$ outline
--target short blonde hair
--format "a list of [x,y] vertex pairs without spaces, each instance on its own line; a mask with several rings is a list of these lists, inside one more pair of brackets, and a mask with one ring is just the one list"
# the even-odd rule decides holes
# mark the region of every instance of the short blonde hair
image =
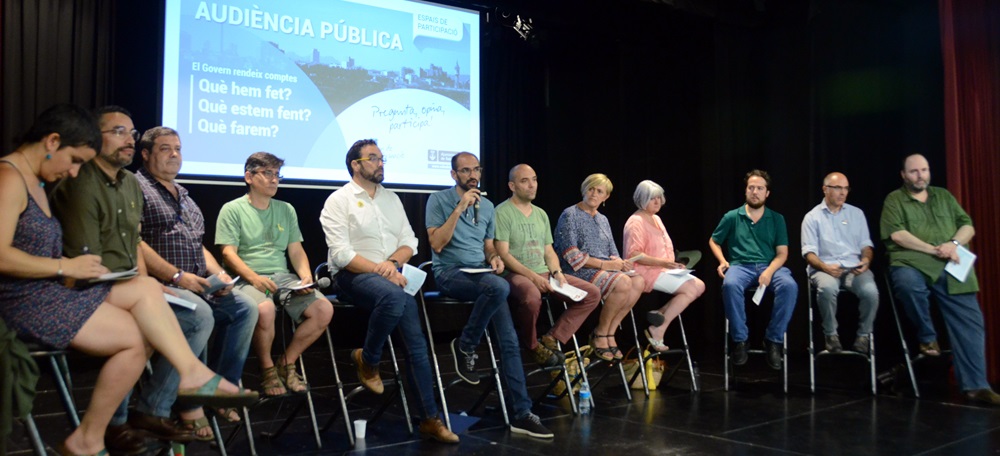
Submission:
[[650,180],[644,180],[638,184],[633,196],[633,200],[639,210],[643,210],[653,199],[660,198],[664,198],[664,189],[656,183]]
[[611,193],[613,189],[613,185],[608,177],[600,172],[587,176],[581,185],[581,196],[585,197],[588,190],[600,186],[605,188],[607,195]]

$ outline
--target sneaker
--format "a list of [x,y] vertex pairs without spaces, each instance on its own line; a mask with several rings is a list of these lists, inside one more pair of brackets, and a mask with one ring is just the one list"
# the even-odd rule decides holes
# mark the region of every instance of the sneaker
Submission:
[[734,365],[739,366],[746,365],[748,358],[748,353],[746,341],[736,342],[733,347],[731,354],[731,358]]
[[764,346],[766,353],[766,358],[768,366],[775,370],[781,370],[783,365],[782,344],[770,341],[765,339]]
[[988,388],[974,390],[968,391],[967,390],[966,395],[969,401],[977,403],[996,406],[1000,406],[1000,395]]
[[534,361],[542,367],[545,368],[558,367],[564,364],[564,359],[557,355],[558,352],[553,352],[540,343],[535,348],[531,350]]
[[446,427],[440,419],[435,417],[426,419],[420,422],[418,430],[421,435],[431,438],[439,442],[448,443],[459,443],[460,440],[458,436]]
[[384,391],[384,386],[377,366],[372,366],[364,361],[362,355],[362,348],[352,350],[351,357],[356,366],[359,380],[364,387],[376,394],[382,394]]
[[475,362],[478,356],[475,352],[467,353],[461,350],[459,346],[459,339],[455,338],[450,344],[451,349],[455,363],[456,372],[460,378],[470,384],[475,385],[480,384],[480,378],[475,369]]
[[933,357],[940,356],[941,352],[938,342],[936,340],[926,343],[920,343],[919,346],[920,353],[926,356],[931,356]]
[[842,350],[842,346],[838,335],[825,335],[825,348],[828,352],[833,353],[840,353]]
[[864,336],[857,336],[854,342],[853,347],[854,351],[865,355],[869,355],[870,338],[865,334]]
[[554,434],[548,429],[542,425],[540,418],[536,415],[530,412],[525,417],[512,421],[510,425],[511,432],[517,434],[523,434],[538,438],[553,438]]

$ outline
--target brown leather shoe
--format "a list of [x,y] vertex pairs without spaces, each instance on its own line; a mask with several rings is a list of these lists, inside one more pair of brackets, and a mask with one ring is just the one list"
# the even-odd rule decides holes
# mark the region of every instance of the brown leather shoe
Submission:
[[966,392],[967,398],[972,402],[995,406],[1000,406],[1000,394],[998,394],[991,389],[987,388],[983,389],[973,390]]
[[424,436],[431,438],[439,442],[448,443],[459,443],[459,436],[448,429],[440,419],[435,417],[422,420],[419,426],[419,433]]
[[141,454],[147,451],[146,440],[142,434],[131,427],[127,423],[122,425],[109,425],[106,430],[105,435],[105,444],[106,448],[111,454],[125,456],[132,456]]
[[377,366],[372,366],[364,362],[362,355],[362,349],[359,348],[352,351],[351,356],[356,366],[359,379],[364,387],[376,394],[382,394],[384,391],[384,386]]
[[172,419],[142,414],[143,413],[133,413],[129,420],[129,424],[134,428],[145,432],[148,436],[156,439],[180,443],[189,443],[197,439],[197,434],[191,429],[186,429],[178,422]]

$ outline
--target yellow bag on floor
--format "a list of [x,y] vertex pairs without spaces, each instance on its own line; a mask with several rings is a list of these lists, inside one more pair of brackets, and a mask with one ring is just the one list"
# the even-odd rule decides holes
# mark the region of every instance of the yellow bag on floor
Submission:
[[[667,367],[666,360],[658,359],[647,359],[645,363],[645,371],[646,381],[650,390],[655,390],[661,379],[663,374]],[[634,352],[634,346],[626,355],[623,365],[627,379],[631,379],[638,369],[639,359],[630,357]],[[636,375],[630,386],[633,389],[643,389],[642,379]],[[649,357],[650,353],[647,347],[643,352],[643,358]]]
[[[575,352],[571,351],[565,353],[565,359],[566,371],[571,381],[574,381],[580,374],[580,363],[578,363]],[[562,372],[554,370],[549,373],[553,379],[560,378],[560,380],[552,389],[553,394],[560,395],[566,390],[565,382],[562,378]],[[585,353],[590,349],[589,345],[585,345],[580,347],[581,354]],[[576,394],[580,388],[579,383],[574,383],[573,394]],[[582,360],[584,366],[589,365],[590,361],[585,355]]]

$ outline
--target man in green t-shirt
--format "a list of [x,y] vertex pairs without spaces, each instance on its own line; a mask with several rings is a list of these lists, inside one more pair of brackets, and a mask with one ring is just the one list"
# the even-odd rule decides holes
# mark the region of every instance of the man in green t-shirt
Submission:
[[[275,335],[275,308],[272,296],[278,289],[312,284],[314,280],[308,258],[303,247],[295,209],[291,204],[274,199],[281,177],[279,172],[285,161],[267,152],[257,152],[247,158],[244,177],[249,193],[225,204],[220,211],[217,221],[216,244],[221,246],[223,261],[233,276],[241,277],[235,288],[256,302],[260,312],[252,343],[253,349],[259,358],[262,372],[262,394],[273,396],[291,392],[304,392],[307,387],[296,371],[295,363],[300,355],[323,334],[333,316],[333,305],[312,287],[295,291],[284,303],[284,310],[299,324],[276,367],[271,357],[271,348]],[[290,260],[295,273],[288,271],[288,260]]]
[[[526,164],[520,164],[510,169],[508,186],[513,193],[512,197],[496,207],[496,217],[495,246],[508,272],[504,278],[511,284],[508,299],[521,343],[531,351],[535,361],[546,368],[560,365],[565,360],[556,342],[566,343],[600,302],[601,295],[599,289],[591,283],[573,276],[562,274],[559,265],[559,259],[552,246],[553,240],[549,219],[544,210],[532,204],[537,192],[537,176],[534,170]],[[538,339],[536,327],[541,305],[541,292],[566,302],[567,307],[550,331]],[[565,295],[554,291],[549,278],[556,279],[561,286],[567,284],[588,292],[580,301],[574,301]]]
[[901,174],[903,186],[886,196],[882,212],[880,233],[889,254],[893,293],[901,303],[907,315],[917,326],[921,353],[935,357],[941,353],[930,314],[929,296],[934,294],[949,332],[954,355],[954,370],[959,386],[970,400],[1000,406],[1000,396],[991,389],[986,376],[984,320],[976,295],[978,283],[973,269],[962,281],[944,271],[948,262],[960,262],[960,253],[975,234],[971,219],[949,191],[943,188],[930,186],[929,162],[920,154],[906,157]]
[[[747,363],[747,346],[748,332],[746,322],[744,291],[749,285],[774,289],[774,306],[764,339],[768,365],[777,371],[782,368],[783,340],[796,303],[798,287],[788,268],[783,266],[788,256],[788,240],[786,224],[782,215],[765,207],[772,181],[766,171],[752,170],[745,177],[745,204],[726,213],[713,233],[709,241],[710,248],[719,262],[717,272],[723,279],[723,296],[724,310],[730,325],[730,335],[734,344],[732,358],[735,366]],[[723,244],[727,245],[728,260],[722,249]]]

